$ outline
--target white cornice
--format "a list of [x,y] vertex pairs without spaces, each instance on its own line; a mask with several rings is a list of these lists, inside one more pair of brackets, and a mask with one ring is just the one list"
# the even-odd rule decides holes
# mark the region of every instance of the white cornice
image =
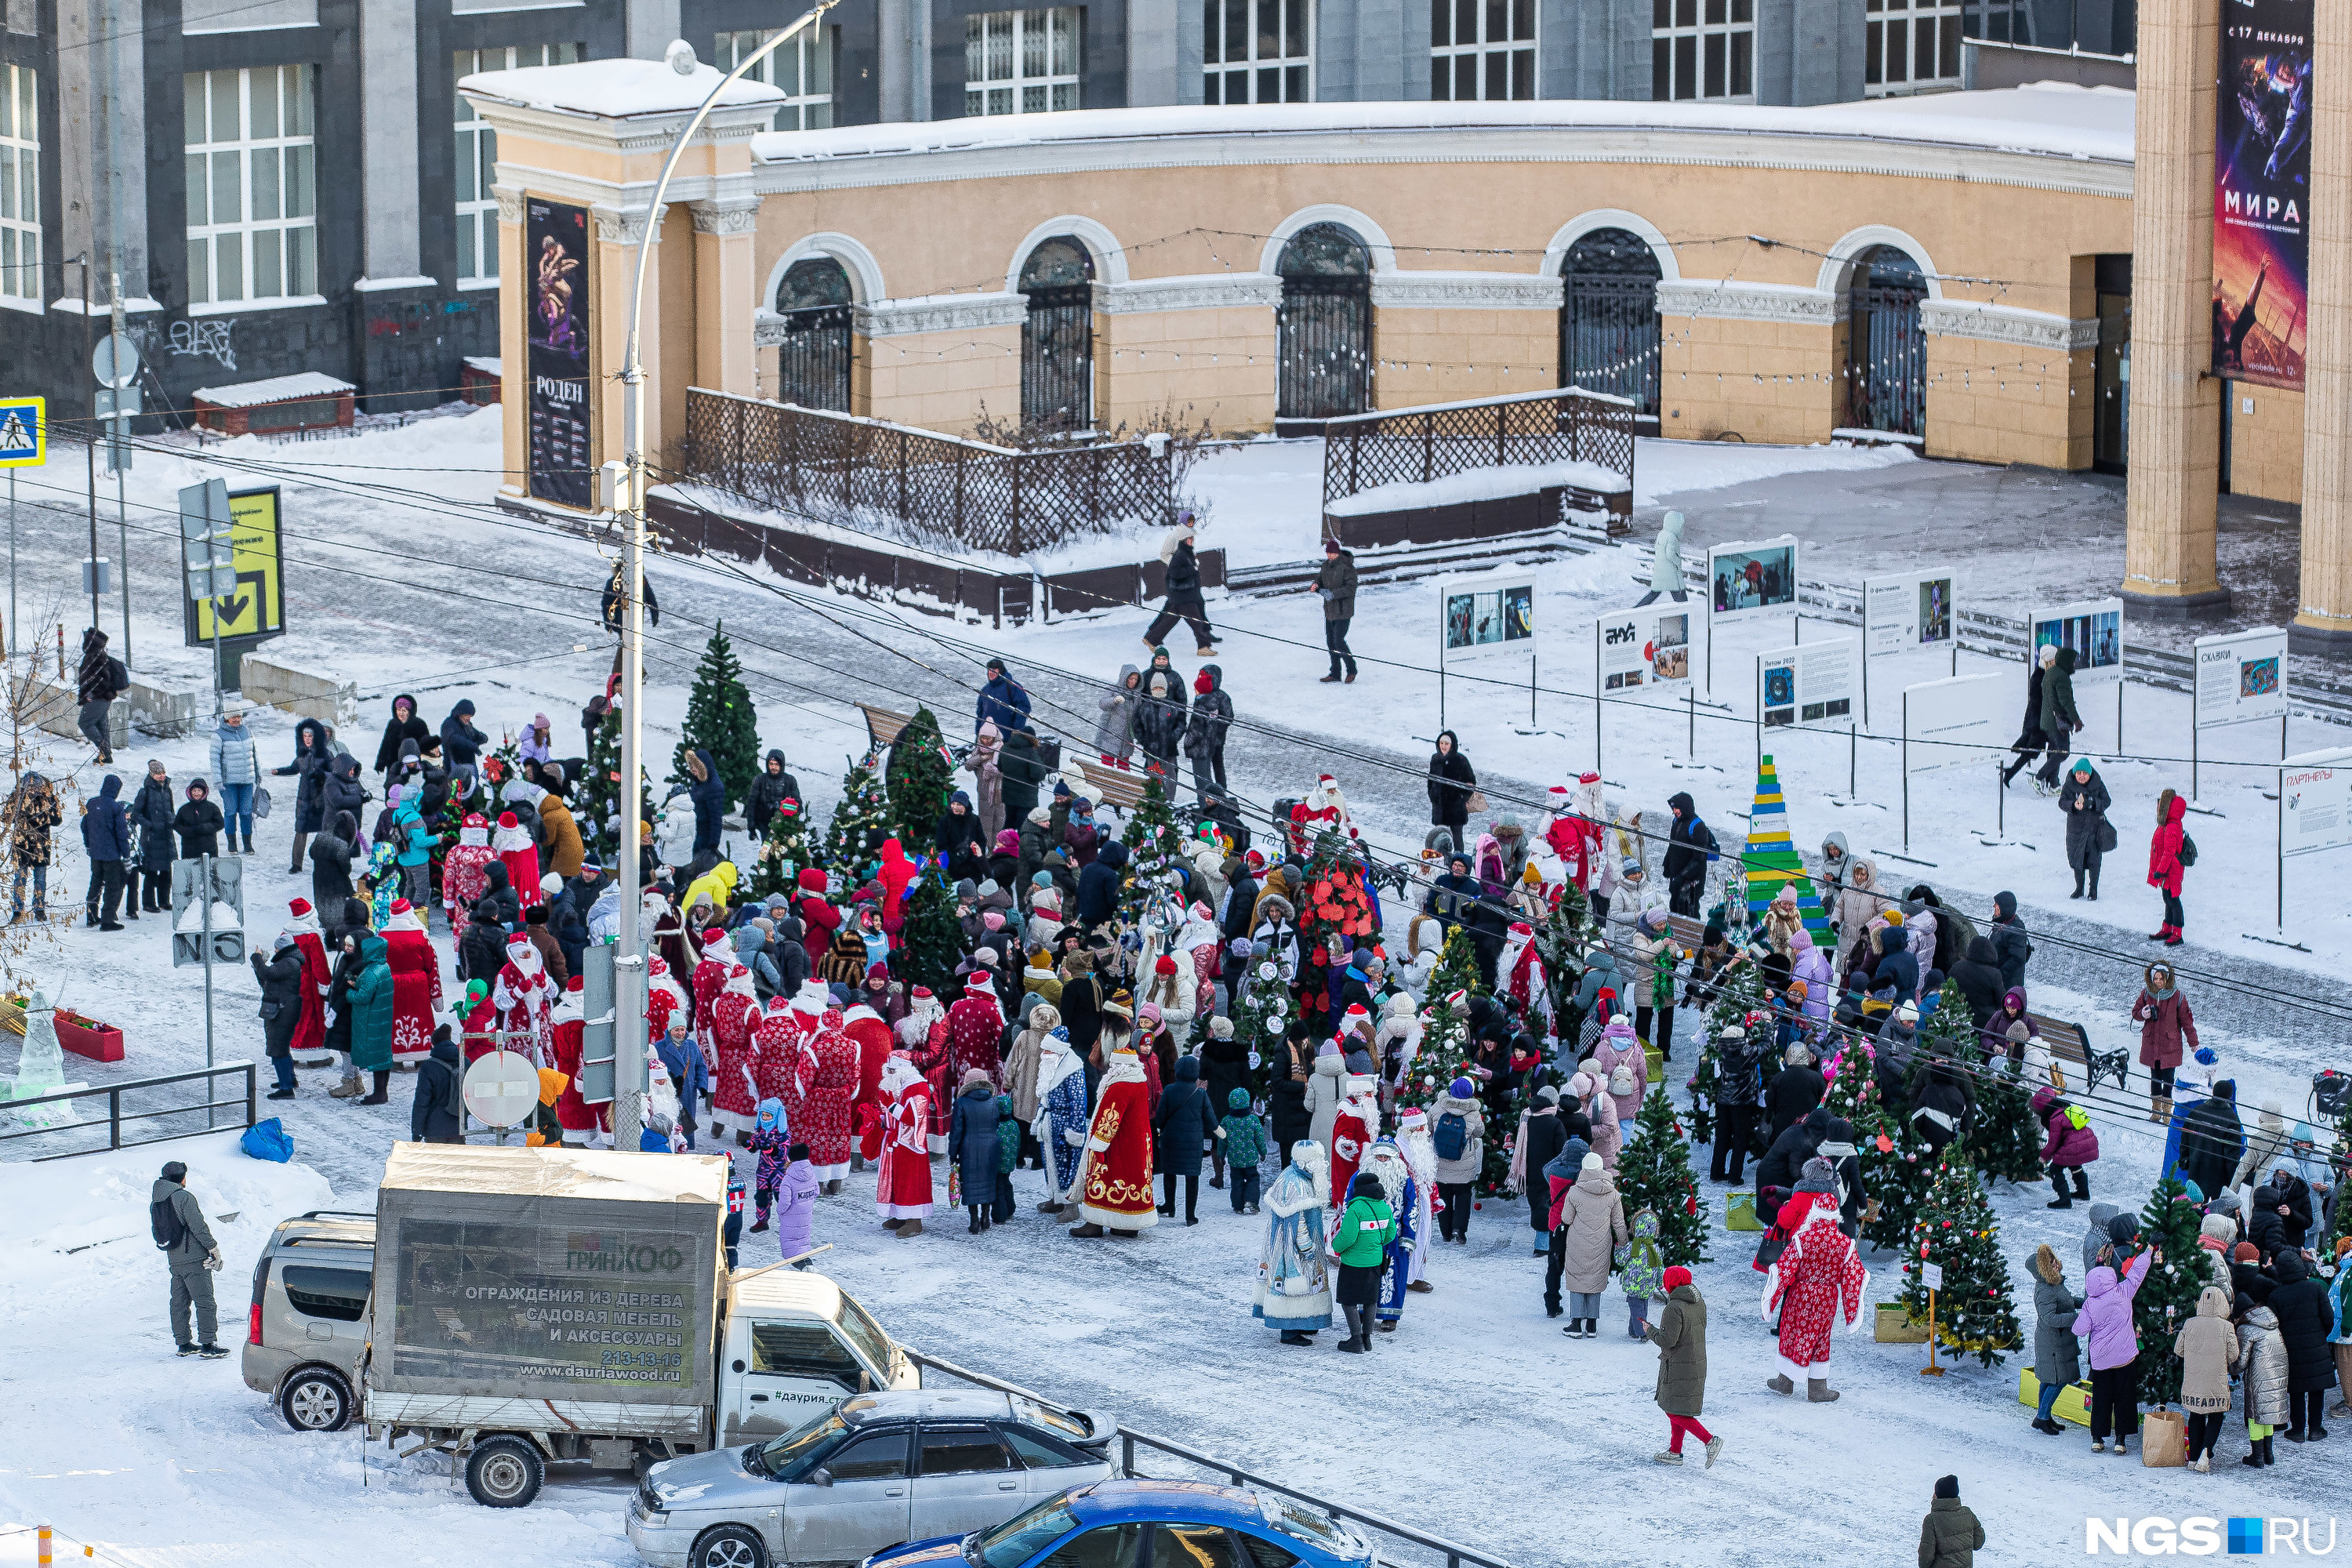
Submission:
[[1405,271],[1378,272],[1371,279],[1371,300],[1377,307],[1558,310],[1563,300],[1562,279],[1522,273],[1468,271]]
[[1095,285],[1095,308],[1106,315],[1140,314],[1238,307],[1272,308],[1281,301],[1281,279],[1265,273],[1247,272],[1140,279],[1123,283]]
[[1846,316],[1846,301],[1843,295],[1828,290],[1806,287],[1721,279],[1683,279],[1656,284],[1657,310],[1661,316],[1748,321],[1828,326]]
[[[666,154],[692,116],[692,110],[621,117],[607,117],[523,104],[467,93],[479,118],[489,123],[502,140],[514,135],[547,143],[625,154]],[[694,137],[695,146],[740,143],[773,128],[773,103],[715,109]]]
[[1019,293],[994,292],[966,295],[933,296],[887,301],[872,306],[859,305],[855,311],[856,328],[863,336],[880,338],[1021,324],[1026,318],[1026,298]]
[[2079,319],[1995,304],[1946,299],[1923,301],[1921,309],[1923,329],[1927,332],[2059,353],[2084,350],[2096,346],[2099,324],[2096,319]]

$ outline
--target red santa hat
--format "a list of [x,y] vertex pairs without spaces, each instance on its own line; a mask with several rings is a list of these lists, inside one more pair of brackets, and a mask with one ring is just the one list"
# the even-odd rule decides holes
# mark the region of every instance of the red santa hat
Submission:
[[1509,927],[1509,933],[1512,937],[1521,939],[1531,939],[1534,933],[1531,924],[1524,921],[1514,921]]
[[298,921],[310,917],[314,912],[313,905],[308,900],[299,897],[291,900],[289,906],[291,915]]
[[519,828],[519,819],[512,811],[505,811],[500,814],[498,824],[500,828],[510,830]]
[[729,971],[729,977],[730,981],[737,978],[748,978],[751,973],[747,966],[738,963],[730,967]]
[[395,917],[413,913],[413,906],[404,899],[394,900],[391,907],[391,914]]
[[995,993],[992,973],[985,969],[975,969],[967,977],[964,989],[967,994],[979,995],[992,998]]
[[1601,782],[1599,772],[1588,771],[1579,774],[1579,784],[1594,784]]
[[486,828],[489,826],[488,820],[479,812],[474,812],[465,815],[461,826],[467,828]]
[[934,997],[933,992],[926,986],[918,985],[913,988],[911,995],[918,1002],[931,1001]]
[[1318,783],[1320,787],[1328,791],[1337,787],[1336,776],[1328,773],[1325,773],[1318,775]]
[[509,936],[505,944],[509,952],[519,949],[530,949],[532,945],[528,935],[520,931]]
[[651,976],[656,978],[666,977],[669,972],[668,964],[665,959],[656,955],[650,958],[648,972]]
[[1369,1026],[1371,1022],[1370,1013],[1360,1004],[1351,1004],[1347,1009],[1343,1016],[1343,1031],[1359,1031]]
[[584,976],[575,973],[568,978],[565,987],[567,994],[579,994],[584,991]]
[[1566,785],[1554,785],[1549,787],[1548,794],[1566,797],[1570,793]]
[[1455,990],[1446,994],[1444,1000],[1449,1008],[1458,1010],[1465,1008],[1468,996],[1466,990]]

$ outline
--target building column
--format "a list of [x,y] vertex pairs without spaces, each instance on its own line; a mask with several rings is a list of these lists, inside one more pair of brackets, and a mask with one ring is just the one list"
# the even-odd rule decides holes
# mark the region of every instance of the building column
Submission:
[[503,470],[499,489],[500,494],[525,498],[529,492],[529,426],[530,383],[527,334],[530,318],[525,289],[527,258],[525,192],[502,184],[492,186],[499,212],[499,263],[501,281],[499,327]]
[[2343,206],[2352,191],[2352,84],[2327,73],[2352,70],[2352,13],[2339,4],[2315,7],[2313,67],[2318,97],[2314,106],[2308,234],[2309,261],[2300,573],[2296,614],[2290,627],[2290,647],[2313,651],[2352,647],[2352,456],[2346,447],[2352,437],[2352,213]]
[[2217,581],[2216,543],[2221,384],[2210,374],[2212,176],[2220,0],[2145,0],[2139,10],[2134,195],[2132,447],[2126,500],[2126,558],[2122,596],[2137,612],[2177,617],[2225,612],[2230,595]]
[[[638,243],[646,232],[647,208],[596,205],[589,209],[593,239],[590,370],[595,438],[591,462],[599,465],[625,456],[624,394],[618,381],[625,364]],[[640,364],[646,377],[641,404],[641,446],[649,462],[660,462],[664,450],[664,390],[660,374],[663,303],[661,228],[669,210],[667,205],[653,214],[653,242],[646,258],[646,276],[639,323]]]
[[759,203],[757,196],[693,202],[691,213],[695,241],[695,385],[747,396],[756,396],[756,349],[752,315],[757,300],[753,255]]

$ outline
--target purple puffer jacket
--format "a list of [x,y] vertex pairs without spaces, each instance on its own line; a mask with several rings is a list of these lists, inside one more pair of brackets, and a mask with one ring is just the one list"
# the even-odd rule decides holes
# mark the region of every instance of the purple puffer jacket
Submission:
[[2132,1261],[2120,1283],[2113,1268],[2103,1266],[2091,1269],[2086,1279],[2084,1300],[2070,1331],[2084,1341],[2090,1367],[2095,1372],[2124,1366],[2136,1359],[2139,1350],[2133,1317],[2133,1300],[2153,1258],[2153,1251],[2144,1250]]
[[812,1241],[814,1211],[818,1194],[818,1183],[808,1160],[792,1161],[784,1170],[775,1205],[774,1223],[781,1258],[790,1258],[809,1249]]
[[2099,1146],[2095,1130],[2088,1126],[2075,1127],[2069,1117],[2067,1104],[2059,1099],[2054,1089],[2044,1086],[2032,1097],[2032,1113],[2047,1128],[2048,1141],[2041,1155],[2043,1163],[2074,1168],[2084,1166],[2099,1159]]

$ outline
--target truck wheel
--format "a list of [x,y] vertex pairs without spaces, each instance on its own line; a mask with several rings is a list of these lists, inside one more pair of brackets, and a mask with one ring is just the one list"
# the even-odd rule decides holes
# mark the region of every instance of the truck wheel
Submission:
[[767,1554],[758,1533],[745,1526],[729,1524],[713,1529],[697,1541],[689,1556],[688,1568],[767,1568]]
[[492,1508],[520,1508],[534,1500],[544,1481],[544,1466],[541,1454],[528,1438],[502,1435],[483,1440],[475,1445],[467,1467],[467,1488],[477,1502]]
[[341,1430],[350,1421],[354,1403],[350,1384],[340,1373],[326,1367],[308,1367],[289,1377],[279,1391],[278,1405],[289,1426],[299,1432],[332,1433]]

